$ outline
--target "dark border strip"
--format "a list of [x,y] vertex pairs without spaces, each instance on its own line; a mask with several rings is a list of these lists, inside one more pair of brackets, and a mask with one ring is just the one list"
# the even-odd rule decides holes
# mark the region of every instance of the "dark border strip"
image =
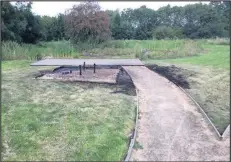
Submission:
[[139,91],[135,85],[133,80],[132,78],[126,70],[127,69],[122,68],[124,67],[122,65],[121,67],[129,76],[132,81],[136,91],[137,100],[136,101],[137,105],[136,112],[135,127],[134,128],[133,137],[131,138],[130,139],[129,147],[126,155],[124,159],[125,162],[129,161],[129,160],[131,157],[132,151],[136,140],[137,134],[138,125],[139,109]]
[[137,101],[136,112],[135,127],[134,129],[133,136],[130,140],[130,142],[128,150],[126,156],[124,160],[126,162],[127,160],[128,162],[130,158],[132,153],[132,150],[134,146],[137,134],[138,124],[139,106],[139,95],[137,87],[136,90]]

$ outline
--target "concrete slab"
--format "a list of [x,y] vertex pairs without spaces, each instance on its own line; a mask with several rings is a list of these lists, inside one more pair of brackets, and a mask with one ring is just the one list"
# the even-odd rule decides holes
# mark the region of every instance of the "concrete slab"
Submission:
[[31,64],[31,66],[76,66],[83,65],[84,61],[86,65],[86,66],[95,64],[98,65],[104,65],[108,66],[110,65],[127,66],[144,66],[144,64],[138,59],[44,59]]

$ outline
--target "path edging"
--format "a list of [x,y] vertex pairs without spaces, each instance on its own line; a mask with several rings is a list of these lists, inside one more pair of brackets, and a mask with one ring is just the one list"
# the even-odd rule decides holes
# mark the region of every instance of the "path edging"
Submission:
[[222,135],[222,139],[223,139],[229,135],[230,131],[230,123],[225,130]]
[[131,79],[136,91],[136,97],[137,95],[136,102],[136,111],[135,126],[133,136],[130,141],[129,147],[126,155],[124,159],[125,162],[129,161],[129,160],[131,157],[132,152],[136,139],[138,126],[139,110],[139,91],[135,85],[133,80],[132,78],[123,66],[120,67],[127,73],[127,74],[130,78]]
[[200,111],[205,118],[206,118],[208,122],[213,128],[213,129],[219,138],[221,140],[222,140],[229,134],[230,130],[230,124],[228,125],[222,134],[222,135],[220,134],[218,130],[209,118],[208,116],[203,109],[192,96],[188,93],[180,86],[174,82],[170,81],[167,77],[160,74],[154,71],[152,72],[154,72],[161,76],[165,78],[171,83],[172,83],[181,89],[181,91],[187,95],[194,103]]
[[224,135],[221,135],[215,126],[209,118],[205,112],[200,105],[196,102],[194,98],[189,94],[181,87],[176,84],[174,85],[176,85],[195,103],[193,104],[196,104],[199,109],[202,113],[202,115],[206,118],[209,123],[213,128],[213,129],[216,133],[220,140],[223,140],[225,135],[226,135],[229,129],[229,126],[227,127],[223,134]]
[[136,111],[136,115],[134,133],[132,139],[130,140],[130,144],[125,158],[124,161],[129,161],[130,158],[132,153],[132,150],[134,146],[137,134],[138,121],[139,109],[139,95],[137,87],[135,90],[136,90],[137,102]]

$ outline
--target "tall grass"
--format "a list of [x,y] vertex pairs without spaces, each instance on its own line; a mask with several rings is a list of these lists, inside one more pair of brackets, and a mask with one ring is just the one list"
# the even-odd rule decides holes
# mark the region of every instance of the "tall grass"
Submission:
[[220,45],[230,45],[230,39],[228,38],[218,38],[214,39],[208,39],[207,42],[211,44]]
[[28,44],[22,44],[20,45],[14,42],[3,42],[2,45],[3,56],[3,60],[14,60],[19,59],[34,60],[38,58],[43,58],[49,56],[56,58],[138,58],[142,60],[161,59],[181,58],[186,57],[199,55],[205,52],[204,49],[204,45],[228,45],[229,41],[225,39],[196,40],[189,40],[185,39],[183,40],[113,40],[101,43],[102,44],[83,43],[79,43],[74,45],[69,41],[41,42],[36,45]]
[[48,56],[53,57],[59,58],[60,57],[70,57],[70,58],[79,56],[79,54],[73,46],[69,41],[49,42],[39,42],[41,43],[35,45],[31,44],[19,44],[15,42],[9,41],[2,43],[2,56],[3,60],[29,60],[34,60]]
[[200,46],[202,45],[196,41],[190,40],[115,40],[111,41],[100,44],[93,49],[87,50],[93,55],[91,56],[111,57],[116,58],[114,57],[133,58],[139,58],[143,60],[148,59],[155,59],[176,58],[181,57],[192,56],[200,54],[203,50],[204,49]]

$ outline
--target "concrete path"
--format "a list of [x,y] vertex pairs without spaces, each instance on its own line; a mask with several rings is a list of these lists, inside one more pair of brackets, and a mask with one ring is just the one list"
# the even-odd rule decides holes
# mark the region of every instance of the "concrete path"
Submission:
[[199,111],[179,88],[163,77],[145,67],[129,66],[123,67],[131,77],[135,85],[139,91],[139,106],[140,116],[137,134],[137,140],[143,148],[137,150],[133,149],[132,154],[131,161],[193,161],[216,160],[229,161],[230,157],[230,139],[228,136],[225,140],[220,141],[217,136],[210,127],[206,120]]
[[93,66],[95,63],[96,65],[97,66],[104,66],[102,65],[109,66],[135,66],[143,66],[144,64],[138,59],[45,59],[29,64],[32,66],[76,66],[83,65],[85,61],[86,66]]

